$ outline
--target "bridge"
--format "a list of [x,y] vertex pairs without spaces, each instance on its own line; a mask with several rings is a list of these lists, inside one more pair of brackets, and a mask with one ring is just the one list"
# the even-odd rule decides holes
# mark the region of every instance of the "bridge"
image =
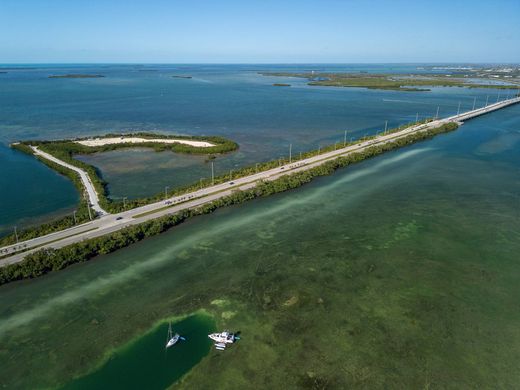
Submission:
[[40,156],[78,172],[82,180],[91,203],[101,217],[92,221],[53,233],[0,248],[0,267],[21,261],[29,254],[41,249],[53,248],[58,249],[85,240],[102,236],[146,221],[198,207],[224,197],[231,195],[233,191],[250,189],[255,187],[259,181],[273,181],[284,175],[305,171],[337,158],[362,151],[372,146],[393,142],[408,135],[428,130],[450,122],[462,123],[468,120],[503,108],[520,102],[520,97],[515,97],[456,115],[439,119],[423,124],[414,125],[397,132],[382,134],[374,138],[318,155],[254,174],[223,183],[204,188],[184,195],[176,196],[157,202],[115,214],[109,214],[99,206],[97,194],[87,173],[79,168],[73,166],[35,148],[32,149]]

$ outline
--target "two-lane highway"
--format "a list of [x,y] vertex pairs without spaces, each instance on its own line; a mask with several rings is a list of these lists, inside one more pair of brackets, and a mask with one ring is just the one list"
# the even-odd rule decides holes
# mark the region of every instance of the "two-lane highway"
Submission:
[[[342,148],[251,175],[205,188],[186,194],[169,198],[165,200],[126,211],[116,214],[109,214],[102,210],[101,217],[90,222],[67,229],[5,247],[0,249],[0,256],[11,255],[0,260],[0,266],[19,262],[28,254],[43,248],[59,248],[88,239],[102,236],[118,230],[169,214],[173,214],[200,206],[229,195],[234,191],[251,189],[260,181],[268,181],[275,180],[284,175],[290,174],[307,170],[339,157],[362,151],[374,145],[380,145],[394,141],[413,133],[421,132],[451,122],[461,122],[499,109],[520,102],[520,98],[513,98],[484,107],[447,118],[435,120],[426,124],[415,125],[393,133],[383,134],[375,138]],[[35,150],[41,156],[46,158],[47,153]],[[49,155],[51,161],[61,161]],[[76,172],[81,169],[71,166]],[[87,180],[91,183],[87,175]]]

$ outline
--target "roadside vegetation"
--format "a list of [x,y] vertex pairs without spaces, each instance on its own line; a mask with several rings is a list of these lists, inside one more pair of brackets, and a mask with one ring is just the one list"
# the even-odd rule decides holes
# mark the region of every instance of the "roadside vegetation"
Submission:
[[[27,142],[12,145],[12,147],[29,154],[33,154],[28,145],[38,144],[39,148],[69,163],[87,171],[99,195],[101,207],[111,213],[117,213],[163,200],[165,195],[162,191],[152,196],[131,200],[125,202],[112,200],[108,196],[107,185],[96,168],[73,158],[73,153],[69,154],[60,149],[56,151],[51,148],[42,147],[43,141],[25,141]],[[207,177],[199,182],[175,188],[168,193],[168,197],[183,195],[215,184],[219,184],[267,170],[289,163],[289,158],[280,158],[280,159],[264,162],[234,170],[227,174],[216,176],[213,181]],[[74,225],[74,218],[67,216],[40,226],[28,228],[18,232],[18,240],[21,241],[68,228]],[[331,144],[317,149],[304,152],[292,158],[293,162],[297,161],[335,150],[340,147],[350,146],[376,137],[378,135],[371,135],[349,142]],[[84,194],[85,190],[77,173],[51,161],[37,157],[40,161],[70,178],[80,193]],[[89,221],[89,217],[85,195],[82,195],[76,218],[77,224]],[[410,126],[432,122],[433,119],[426,119],[412,124],[408,124],[388,130],[387,134],[398,132]],[[17,239],[13,233],[0,239],[0,246],[15,244]],[[162,150],[161,145],[152,144],[158,151]],[[112,147],[117,145],[106,145],[102,148]],[[74,144],[80,147],[89,148],[80,144]],[[134,136],[141,136],[145,133],[138,133]],[[105,137],[113,137],[112,133]]]
[[172,215],[162,217],[97,238],[88,240],[59,249],[44,249],[28,255],[23,261],[0,268],[0,285],[17,280],[37,277],[52,271],[60,270],[72,264],[86,261],[98,255],[110,253],[116,250],[130,245],[143,239],[163,232],[193,216],[211,213],[218,208],[245,202],[252,199],[282,192],[299,187],[311,181],[314,177],[332,174],[338,169],[364,160],[391,150],[412,144],[416,142],[431,138],[436,135],[452,131],[458,128],[457,123],[449,123],[439,127],[416,133],[407,136],[384,144],[372,146],[362,151],[340,157],[308,170],[283,176],[275,180],[260,182],[255,188],[245,191],[237,191],[230,195],[201,206]]
[[505,85],[474,83],[469,82],[461,78],[436,75],[420,75],[414,74],[408,75],[386,74],[350,73],[300,73],[274,72],[260,74],[267,76],[306,78],[310,86],[357,87],[371,89],[375,89],[405,91],[429,91],[429,87],[457,87],[480,88],[507,89],[518,89],[520,85]]
[[[126,209],[123,202],[118,202],[109,198],[107,183],[103,180],[100,171],[93,166],[78,160],[73,157],[79,154],[91,154],[125,148],[133,148],[138,147],[151,148],[158,152],[163,151],[170,151],[178,153],[195,154],[208,154],[210,159],[216,155],[230,152],[238,149],[238,144],[223,137],[213,136],[206,137],[198,136],[177,136],[147,133],[133,133],[131,134],[107,134],[101,138],[122,137],[129,137],[175,139],[198,141],[206,141],[216,146],[209,147],[197,147],[185,144],[173,143],[160,143],[154,142],[133,144],[129,143],[111,144],[100,146],[87,146],[74,142],[88,138],[80,138],[72,140],[48,141],[30,140],[12,144],[11,147],[26,154],[34,155],[29,145],[36,146],[41,150],[58,158],[87,172],[98,194],[101,207],[111,213],[115,213],[157,201],[163,198],[162,193],[147,198],[126,202]],[[18,232],[18,240],[22,241],[64,229],[89,220],[88,206],[84,188],[79,176],[76,172],[46,159],[35,156],[43,163],[71,180],[81,195],[76,214],[60,218],[42,225],[28,228]],[[8,245],[16,243],[15,234],[0,238],[0,246]],[[199,187],[192,185],[176,190],[180,193],[190,192]]]

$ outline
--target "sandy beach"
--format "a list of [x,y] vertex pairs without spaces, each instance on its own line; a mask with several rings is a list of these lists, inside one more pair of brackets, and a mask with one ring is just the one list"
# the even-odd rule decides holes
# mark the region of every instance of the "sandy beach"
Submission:
[[76,141],[78,143],[87,146],[91,147],[107,145],[112,144],[131,143],[132,144],[147,143],[151,142],[156,143],[163,143],[172,144],[174,143],[185,144],[196,147],[211,147],[216,145],[211,143],[203,141],[196,141],[180,139],[161,139],[159,138],[151,139],[136,137],[114,137],[112,138],[99,138],[86,140]]

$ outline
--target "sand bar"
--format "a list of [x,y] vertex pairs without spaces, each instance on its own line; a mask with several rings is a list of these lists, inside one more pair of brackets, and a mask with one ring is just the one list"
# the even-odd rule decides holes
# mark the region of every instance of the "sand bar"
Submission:
[[131,143],[129,144],[150,143],[162,143],[171,144],[175,143],[184,144],[196,147],[212,147],[216,145],[208,142],[202,141],[197,141],[181,139],[172,139],[168,138],[162,139],[158,138],[152,139],[136,137],[114,137],[112,138],[100,138],[77,141],[76,142],[85,146],[93,147],[114,144]]

